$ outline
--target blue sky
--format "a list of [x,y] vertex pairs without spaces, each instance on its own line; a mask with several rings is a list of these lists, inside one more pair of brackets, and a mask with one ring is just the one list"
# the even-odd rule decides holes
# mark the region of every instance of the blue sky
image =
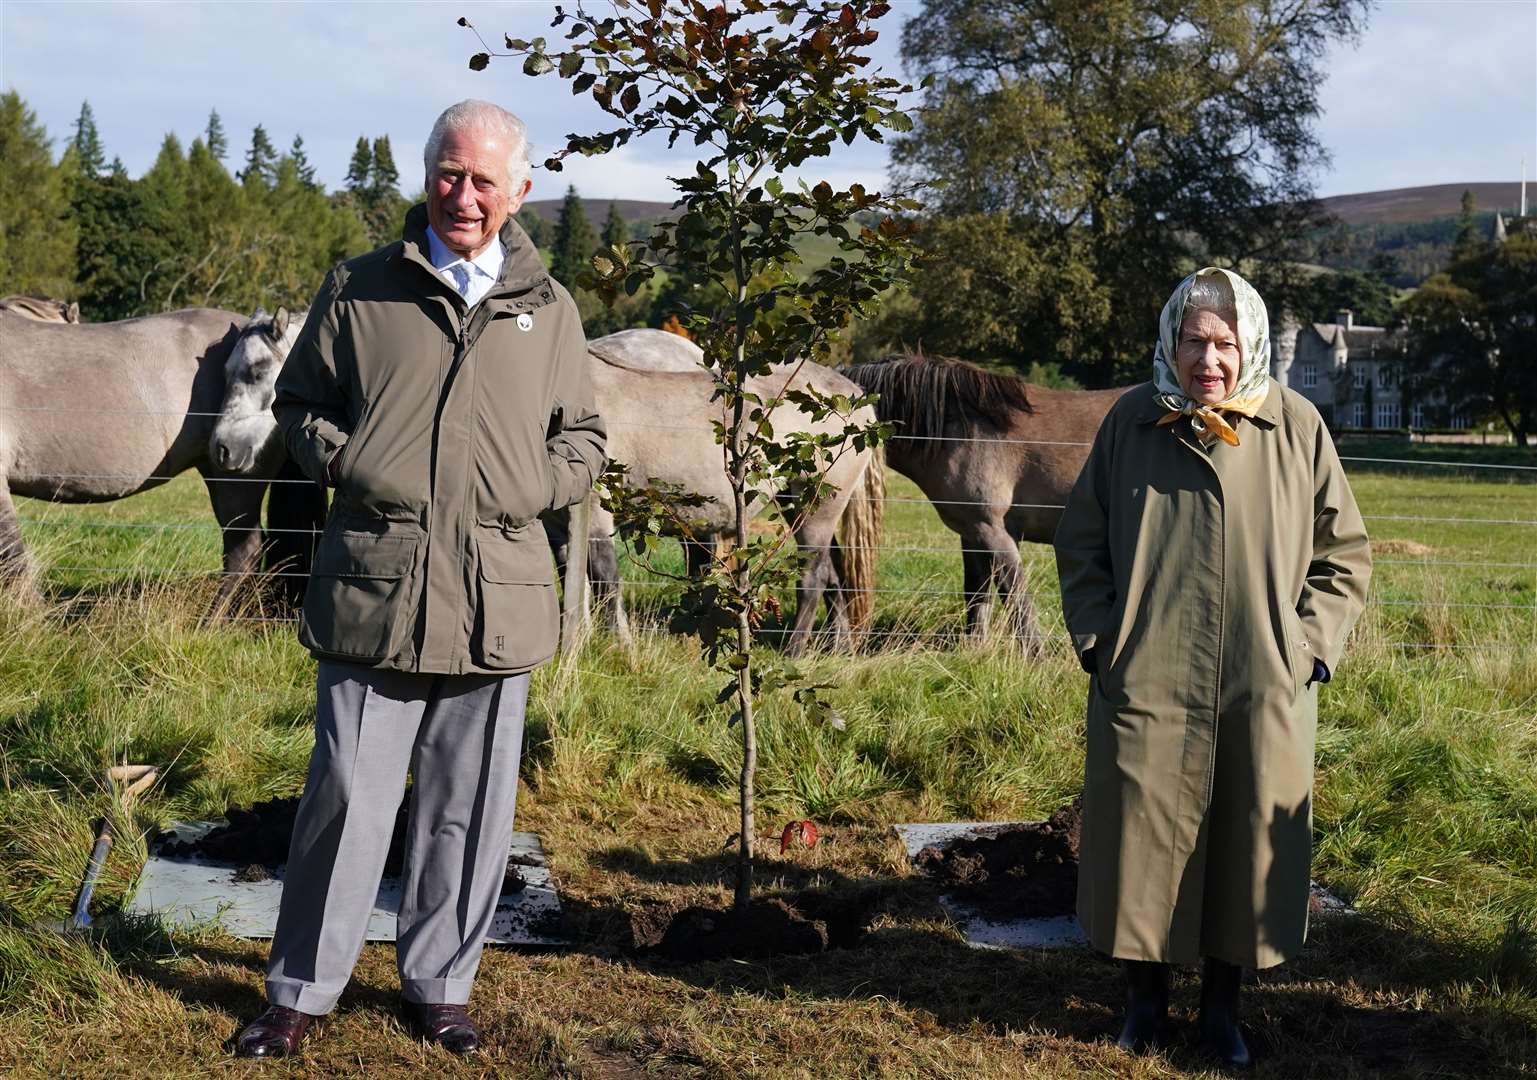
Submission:
[[[510,60],[473,74],[465,61],[479,46],[454,20],[467,15],[493,43],[505,32],[526,38],[545,32],[553,5],[542,3],[405,2],[81,2],[0,0],[0,85],[17,90],[57,140],[67,136],[83,98],[90,100],[109,155],[119,155],[134,176],[149,166],[167,130],[190,142],[217,107],[230,138],[232,167],[259,122],[283,149],[298,132],[326,185],[339,186],[357,136],[390,135],[405,187],[415,187],[424,135],[441,107],[470,95],[498,100],[528,121],[539,153],[560,146],[565,133],[597,127],[602,116],[551,77],[528,80]],[[1537,0],[1386,0],[1377,7],[1363,42],[1331,51],[1318,131],[1334,162],[1315,182],[1324,195],[1424,184],[1517,179],[1524,153],[1529,177],[1537,179]],[[667,174],[688,169],[693,159],[681,147],[671,156],[659,140],[598,159],[572,162],[559,177],[536,171],[533,198],[555,198],[569,181],[590,198],[670,199]],[[886,171],[884,148],[858,143],[819,164],[817,177],[879,185]],[[897,30],[902,20],[922,14],[919,2],[898,0],[876,51],[878,62],[897,73]]]

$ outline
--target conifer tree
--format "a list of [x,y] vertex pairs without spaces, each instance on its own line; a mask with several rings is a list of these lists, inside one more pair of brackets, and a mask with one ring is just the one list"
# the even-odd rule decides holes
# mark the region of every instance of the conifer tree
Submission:
[[385,199],[398,196],[399,172],[394,162],[388,134],[374,139],[372,146],[372,162],[369,174],[368,188],[372,201],[376,204]]
[[360,195],[368,185],[370,175],[373,169],[373,152],[366,137],[359,135],[345,180],[346,190]]
[[301,135],[296,134],[289,155],[293,164],[295,175],[299,183],[309,190],[320,190],[313,165],[308,161]]
[[616,203],[611,201],[608,210],[608,214],[603,227],[602,238],[602,246],[606,248],[615,247],[622,248],[629,239],[628,226],[621,214]]
[[64,298],[72,293],[76,240],[76,231],[60,168],[53,164],[47,132],[13,89],[0,96],[0,293],[25,292]]
[[93,179],[101,174],[105,160],[104,153],[95,121],[93,111],[88,101],[84,101],[75,126],[75,133],[72,144],[76,157],[76,166],[82,178]]
[[1453,247],[1453,260],[1463,260],[1475,254],[1481,245],[1481,238],[1478,234],[1476,215],[1476,199],[1470,189],[1465,189],[1461,196],[1457,230]]
[[205,135],[205,142],[207,149],[214,159],[222,162],[228,151],[227,139],[221,119],[216,110],[211,110],[208,120]]
[[586,215],[582,201],[574,186],[568,186],[568,190],[558,214],[552,247],[553,255],[550,274],[568,289],[575,289],[577,276],[589,267],[592,254],[597,245],[597,237]]
[[246,154],[246,167],[239,178],[248,188],[258,185],[269,190],[274,184],[276,173],[277,153],[262,125],[258,124],[253,130],[251,145]]

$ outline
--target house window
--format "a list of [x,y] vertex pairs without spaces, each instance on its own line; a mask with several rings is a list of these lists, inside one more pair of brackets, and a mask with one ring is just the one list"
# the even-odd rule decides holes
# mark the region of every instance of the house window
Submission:
[[1301,374],[1301,384],[1303,388],[1315,388],[1317,385],[1317,369],[1315,365],[1310,364],[1303,366]]
[[1425,416],[1424,405],[1420,403],[1416,403],[1412,406],[1411,413],[1411,427],[1422,430],[1425,426]]
[[1391,366],[1385,365],[1380,365],[1377,370],[1376,375],[1376,384],[1379,389],[1393,389],[1396,383],[1396,372]]
[[1367,386],[1367,373],[1364,367],[1356,367],[1353,373],[1352,387],[1357,390],[1365,390]]
[[1365,403],[1359,401],[1352,404],[1350,427],[1357,428],[1364,428],[1366,419],[1366,408]]
[[1453,413],[1450,419],[1450,427],[1454,429],[1461,430],[1468,428],[1469,424],[1467,417],[1460,413]]
[[1375,427],[1385,429],[1396,428],[1400,426],[1400,405],[1396,402],[1379,402],[1376,407]]

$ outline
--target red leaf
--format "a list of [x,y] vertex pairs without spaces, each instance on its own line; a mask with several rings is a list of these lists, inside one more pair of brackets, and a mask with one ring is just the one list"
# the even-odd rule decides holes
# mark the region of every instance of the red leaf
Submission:
[[781,837],[780,854],[784,856],[793,840],[798,838],[806,847],[814,847],[818,841],[818,828],[812,820],[803,820],[789,822],[784,828]]
[[801,824],[800,822],[790,822],[785,826],[781,837],[780,854],[784,855],[787,851],[792,839],[799,833]]
[[838,22],[845,30],[852,29],[855,24],[855,15],[852,7],[846,4],[841,8],[838,18]]

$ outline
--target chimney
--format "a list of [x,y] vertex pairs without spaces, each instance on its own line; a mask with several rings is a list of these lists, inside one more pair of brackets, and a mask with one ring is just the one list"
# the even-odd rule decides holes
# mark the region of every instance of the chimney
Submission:
[[1336,314],[1336,324],[1343,327],[1346,331],[1350,331],[1353,326],[1353,312],[1349,309],[1339,309]]

